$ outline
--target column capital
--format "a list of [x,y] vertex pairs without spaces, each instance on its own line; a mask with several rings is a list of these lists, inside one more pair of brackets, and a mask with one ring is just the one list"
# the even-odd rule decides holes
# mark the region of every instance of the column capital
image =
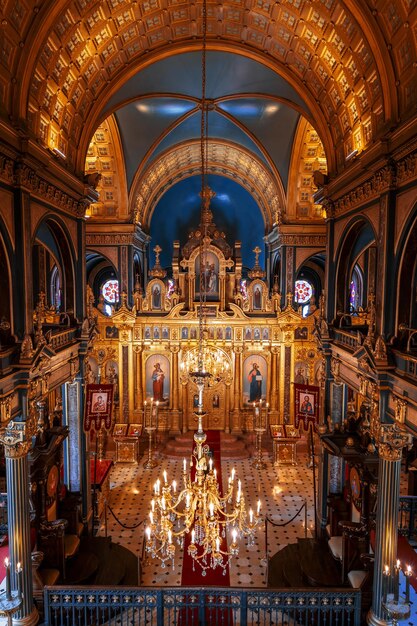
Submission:
[[410,433],[406,432],[404,428],[397,423],[392,424],[384,424],[380,426],[378,447],[379,455],[384,461],[397,461],[401,460],[403,447],[412,445],[412,437]]
[[30,440],[25,439],[25,422],[10,422],[6,428],[0,429],[0,441],[4,446],[6,458],[19,458],[25,456],[29,451],[31,444]]

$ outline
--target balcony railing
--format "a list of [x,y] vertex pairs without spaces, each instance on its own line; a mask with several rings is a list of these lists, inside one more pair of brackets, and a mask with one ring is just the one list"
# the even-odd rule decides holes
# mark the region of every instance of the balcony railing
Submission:
[[352,328],[352,332],[344,331],[340,329],[333,329],[334,337],[334,342],[340,345],[345,347],[349,350],[354,351],[361,345],[360,340],[357,335],[357,330],[353,329]]
[[59,626],[63,625],[80,626],[91,624],[98,626],[219,626],[281,626],[292,624],[299,626],[310,626],[315,623],[330,626],[360,626],[360,614],[361,594],[358,589],[324,589],[246,590],[231,588],[156,588],[52,587],[45,589],[45,626]]
[[406,538],[413,545],[417,545],[417,496],[400,496],[399,511],[399,525],[398,529],[400,534]]

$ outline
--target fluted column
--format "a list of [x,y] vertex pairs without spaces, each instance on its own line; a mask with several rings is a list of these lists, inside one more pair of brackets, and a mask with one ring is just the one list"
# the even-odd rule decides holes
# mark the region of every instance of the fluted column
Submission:
[[226,383],[225,400],[225,433],[229,433],[232,427],[230,423],[230,383]]
[[171,428],[174,432],[179,433],[180,431],[180,425],[179,421],[180,416],[179,405],[179,379],[178,362],[178,358],[179,346],[171,346],[172,360],[172,388],[173,392],[172,405],[172,417]]
[[[30,533],[29,488],[28,453],[31,443],[28,435],[25,440],[25,434],[20,431],[13,430],[15,425],[2,431],[0,437],[5,449],[7,492],[8,533],[9,553],[11,568],[11,577],[12,589],[18,589],[16,570],[18,562],[23,568],[22,587],[23,599],[21,609],[14,615],[13,624],[30,626],[38,623],[38,612],[33,603],[33,592]],[[23,433],[23,442],[19,440]]]
[[135,390],[135,410],[141,411],[143,406],[143,389],[142,385],[143,381],[142,372],[142,351],[141,346],[134,346],[135,360],[136,379]]
[[269,415],[271,423],[276,423],[278,416],[278,359],[279,347],[275,346],[271,348],[271,383],[270,406],[270,413]]
[[242,352],[242,348],[239,346],[235,348],[235,362],[234,385],[234,406],[232,416],[232,432],[240,431],[241,427],[240,422],[240,409],[241,387],[241,370]]
[[378,446],[379,456],[378,497],[376,524],[375,553],[372,606],[367,618],[367,623],[373,626],[386,626],[391,624],[382,608],[383,592],[383,572],[386,564],[389,568],[391,575],[388,579],[388,587],[385,591],[389,593],[394,593],[393,574],[397,556],[397,547],[398,525],[402,448],[410,442],[411,435],[405,432],[396,422],[395,424],[383,424],[380,429],[381,436]]

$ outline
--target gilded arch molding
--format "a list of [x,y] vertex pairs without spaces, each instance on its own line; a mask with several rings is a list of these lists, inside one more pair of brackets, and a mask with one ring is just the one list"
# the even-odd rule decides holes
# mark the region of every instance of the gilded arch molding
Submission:
[[[285,209],[285,196],[281,182],[276,180],[264,163],[245,150],[238,146],[220,142],[210,141],[208,147],[208,173],[217,174],[233,179],[249,191],[258,204],[263,215],[266,231],[270,230],[277,220],[279,213]],[[194,142],[181,145],[166,152],[151,165],[140,178],[135,181],[131,194],[131,204],[134,210],[135,221],[141,224],[145,229],[149,228],[152,213],[159,199],[167,189],[183,179],[196,174],[200,174],[201,164],[200,142]]]

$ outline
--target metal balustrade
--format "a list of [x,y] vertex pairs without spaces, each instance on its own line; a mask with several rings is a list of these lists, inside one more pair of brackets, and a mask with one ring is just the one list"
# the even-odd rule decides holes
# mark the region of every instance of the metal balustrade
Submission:
[[272,590],[259,589],[247,590],[232,588],[165,588],[51,587],[45,589],[45,626],[135,626],[329,626],[360,626],[361,593],[359,589],[294,589]]
[[400,496],[399,507],[399,522],[398,531],[403,536],[413,545],[417,545],[417,496]]

